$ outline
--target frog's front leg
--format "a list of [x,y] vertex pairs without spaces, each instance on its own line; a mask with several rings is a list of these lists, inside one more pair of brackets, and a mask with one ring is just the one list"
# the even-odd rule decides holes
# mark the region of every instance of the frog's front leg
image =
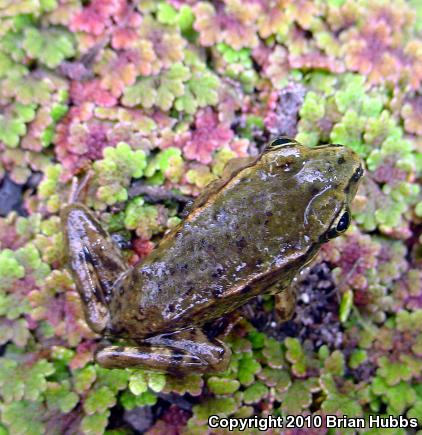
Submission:
[[296,289],[292,286],[284,289],[282,292],[275,295],[275,308],[277,317],[280,322],[285,322],[289,320],[293,317],[295,311],[296,305]]
[[108,346],[96,352],[96,361],[105,368],[124,368],[135,367],[144,368],[182,375],[194,372],[216,372],[225,370],[229,364],[231,353],[224,343],[217,339],[209,339],[200,328],[191,328],[180,331],[158,335],[138,342],[136,346]]
[[81,204],[75,203],[63,207],[61,211],[61,219],[67,250],[68,262],[79,293],[82,299],[86,320],[91,329],[98,333],[104,332],[109,320],[109,313],[108,304],[116,282],[129,268],[123,259],[119,250],[114,244],[110,236],[102,227],[100,223],[89,209]]
[[286,282],[280,282],[275,284],[265,291],[266,293],[273,294],[275,298],[275,310],[276,316],[278,321],[282,323],[287,321],[291,319],[295,311],[296,305],[297,293],[296,284],[293,282],[286,286]]

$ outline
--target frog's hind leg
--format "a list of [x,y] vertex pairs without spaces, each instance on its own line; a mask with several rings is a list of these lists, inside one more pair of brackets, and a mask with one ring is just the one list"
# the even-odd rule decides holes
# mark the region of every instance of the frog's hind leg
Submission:
[[209,339],[200,328],[192,328],[181,331],[159,335],[139,342],[138,346],[108,346],[98,351],[96,355],[96,361],[105,368],[119,368],[138,367],[151,369],[178,375],[193,373],[222,371],[226,369],[230,360],[231,351],[222,342],[216,339]]
[[79,293],[82,299],[86,320],[91,329],[98,333],[104,332],[109,320],[109,313],[108,304],[115,285],[118,280],[129,268],[123,259],[119,250],[114,244],[111,238],[90,210],[82,204],[76,203],[63,207],[61,211],[61,218],[68,258],[68,262]]

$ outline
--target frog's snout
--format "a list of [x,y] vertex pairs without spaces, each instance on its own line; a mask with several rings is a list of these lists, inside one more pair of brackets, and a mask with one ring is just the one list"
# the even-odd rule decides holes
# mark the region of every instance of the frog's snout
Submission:
[[356,182],[363,176],[364,172],[361,160],[355,151],[345,146],[336,144],[330,146],[336,147],[335,154],[336,152],[337,164],[341,167],[351,165],[352,174],[351,179]]

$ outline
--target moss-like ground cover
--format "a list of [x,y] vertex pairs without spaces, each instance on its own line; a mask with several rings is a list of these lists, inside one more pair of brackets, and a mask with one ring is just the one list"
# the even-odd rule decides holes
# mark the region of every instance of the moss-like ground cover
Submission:
[[[201,434],[209,432],[206,424],[209,414],[233,416],[307,414],[365,416],[369,414],[422,417],[422,195],[420,189],[422,165],[422,3],[418,0],[245,0],[198,1],[194,0],[141,1],[111,0],[1,0],[0,5],[0,173],[2,198],[7,198],[4,189],[12,181],[22,186],[23,200],[20,217],[15,211],[0,219],[0,396],[0,434],[132,434],[142,422],[150,435],[164,433]],[[294,320],[279,326],[271,297],[263,297],[241,311],[244,317],[227,340],[234,352],[228,372],[210,376],[193,375],[183,379],[135,370],[107,370],[94,365],[92,356],[99,339],[84,323],[79,296],[66,269],[58,211],[69,195],[72,177],[92,172],[85,199],[119,243],[131,265],[141,261],[155,246],[164,232],[179,222],[184,202],[221,174],[225,163],[233,157],[256,155],[270,138],[285,133],[310,146],[328,142],[343,143],[358,152],[366,164],[366,175],[353,205],[353,225],[346,235],[325,245],[315,263],[301,276],[299,303]],[[405,434],[402,428],[387,433]]]

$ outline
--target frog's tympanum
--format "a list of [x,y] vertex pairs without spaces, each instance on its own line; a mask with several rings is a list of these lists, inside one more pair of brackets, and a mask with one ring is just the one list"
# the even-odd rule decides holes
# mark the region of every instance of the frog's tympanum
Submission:
[[315,255],[322,244],[344,232],[350,224],[349,206],[355,195],[363,171],[359,157],[352,150],[340,145],[327,145],[309,148],[282,136],[271,143],[259,157],[234,160],[228,164],[221,179],[210,184],[196,200],[182,222],[164,237],[154,251],[141,263],[133,267],[127,265],[117,247],[90,210],[78,202],[65,206],[61,213],[70,267],[83,302],[87,322],[92,330],[106,337],[118,338],[125,344],[105,346],[96,353],[97,363],[108,368],[143,367],[172,373],[209,372],[225,370],[230,358],[230,351],[220,339],[208,337],[204,326],[239,307],[260,294],[278,294],[287,318],[292,314],[295,299],[289,289],[292,279]]

